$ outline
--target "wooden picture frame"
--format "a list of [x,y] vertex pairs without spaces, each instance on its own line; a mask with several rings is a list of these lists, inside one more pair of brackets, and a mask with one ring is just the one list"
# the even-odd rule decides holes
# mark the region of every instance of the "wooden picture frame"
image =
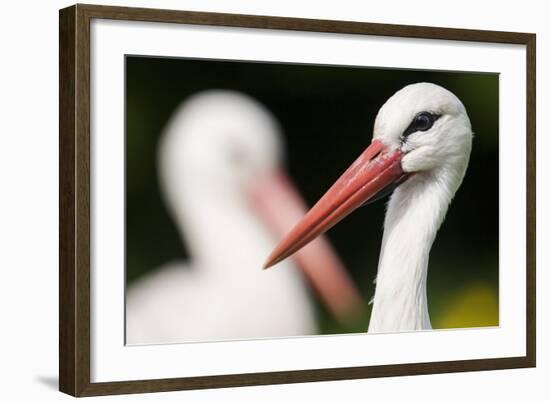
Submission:
[[[535,61],[536,38],[535,34],[335,21],[260,16],[86,5],[79,4],[60,10],[59,20],[60,70],[60,98],[59,119],[60,125],[59,216],[60,220],[59,365],[59,391],[75,396],[86,396],[273,384],[307,382],[470,371],[534,367],[536,359],[535,268],[536,233],[535,122],[536,118]],[[526,237],[526,356],[512,357],[388,365],[254,373],[109,382],[91,382],[90,369],[91,358],[90,309],[90,56],[90,23],[91,19],[101,19],[248,28],[383,36],[524,45],[526,49],[527,102],[526,129],[527,148]]]

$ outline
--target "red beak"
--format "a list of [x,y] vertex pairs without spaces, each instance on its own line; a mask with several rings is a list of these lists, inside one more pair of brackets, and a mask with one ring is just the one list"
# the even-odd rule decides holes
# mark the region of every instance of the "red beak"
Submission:
[[401,168],[401,160],[404,154],[399,150],[389,150],[380,140],[374,140],[371,144],[307,213],[281,241],[269,256],[263,268],[271,267],[299,250],[311,241],[331,228],[360,206],[391,184],[403,181],[407,176]]

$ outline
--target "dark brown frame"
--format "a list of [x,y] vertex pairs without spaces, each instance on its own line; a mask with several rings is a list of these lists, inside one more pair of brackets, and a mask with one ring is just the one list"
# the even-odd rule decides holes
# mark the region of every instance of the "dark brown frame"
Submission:
[[[84,396],[211,388],[365,378],[532,367],[536,365],[536,268],[535,263],[536,225],[536,148],[535,126],[536,114],[536,38],[536,34],[412,26],[260,16],[86,5],[79,4],[61,10],[59,15],[60,75],[60,149],[60,192],[59,215],[60,219],[59,344],[59,390],[74,396]],[[90,22],[92,18],[238,27],[338,33],[401,37],[517,44],[526,45],[527,97],[527,194],[527,242],[526,275],[527,291],[526,356],[502,358],[323,369],[148,380],[90,383],[90,82]]]

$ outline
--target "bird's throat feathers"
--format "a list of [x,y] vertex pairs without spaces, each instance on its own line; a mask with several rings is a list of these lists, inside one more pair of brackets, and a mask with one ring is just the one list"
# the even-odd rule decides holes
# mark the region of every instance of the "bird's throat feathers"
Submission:
[[443,221],[452,198],[464,175],[454,176],[443,170],[427,172],[417,173],[396,189],[389,202],[384,225],[384,232],[376,282],[376,287],[370,324],[368,332],[406,331],[427,329],[431,328],[428,310],[426,286],[429,254],[438,230]]

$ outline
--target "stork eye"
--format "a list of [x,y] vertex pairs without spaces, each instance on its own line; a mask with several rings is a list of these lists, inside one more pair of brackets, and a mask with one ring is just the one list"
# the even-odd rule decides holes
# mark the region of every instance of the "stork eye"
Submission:
[[440,115],[429,113],[431,112],[421,112],[415,116],[413,120],[406,130],[404,131],[403,136],[405,138],[409,135],[416,132],[421,131],[425,131],[429,130],[440,116]]

